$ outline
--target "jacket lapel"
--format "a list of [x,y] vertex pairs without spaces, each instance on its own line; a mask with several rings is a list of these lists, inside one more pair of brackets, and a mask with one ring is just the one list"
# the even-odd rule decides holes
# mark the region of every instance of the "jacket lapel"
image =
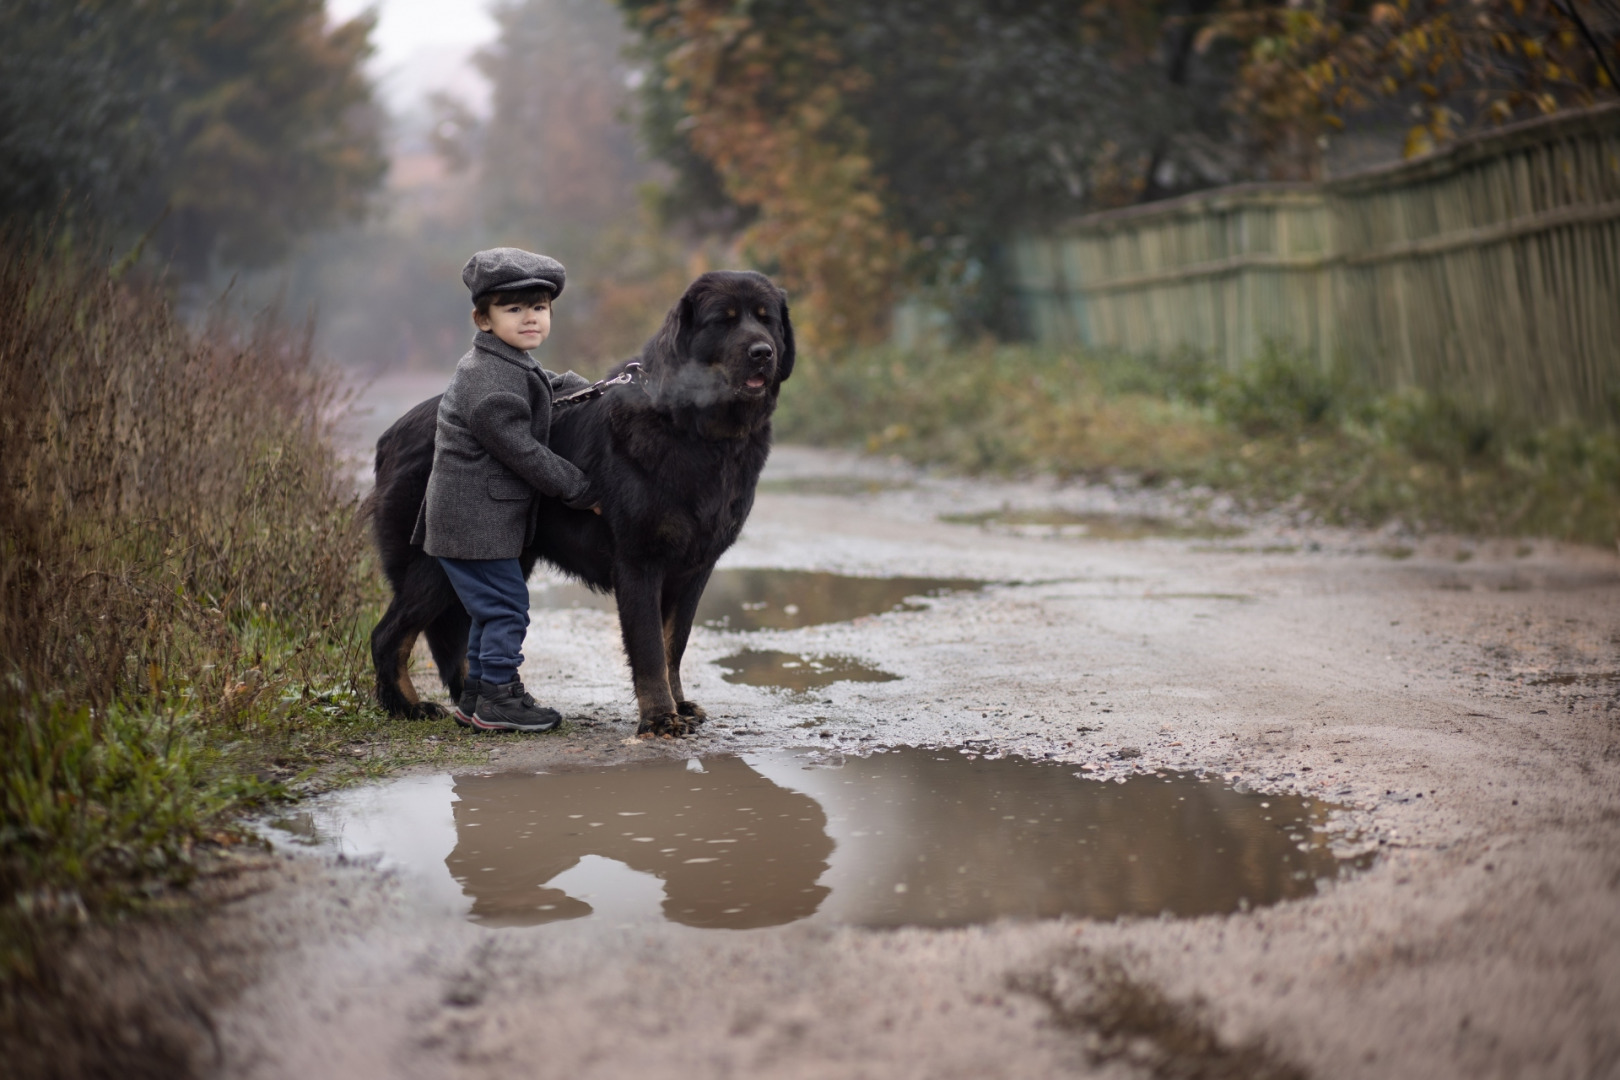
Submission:
[[551,388],[538,362],[527,352],[511,346],[492,333],[480,330],[476,332],[473,341],[475,348],[519,367],[525,372],[533,416],[532,426],[536,438],[545,440],[549,432],[550,409],[552,398]]

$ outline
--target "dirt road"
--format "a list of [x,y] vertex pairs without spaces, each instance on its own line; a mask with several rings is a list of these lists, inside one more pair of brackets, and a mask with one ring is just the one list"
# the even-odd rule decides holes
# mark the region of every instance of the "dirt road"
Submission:
[[[1137,523],[1191,504],[1157,492],[929,478],[899,466],[789,448],[777,452],[744,539],[723,565],[992,582],[857,620],[749,633],[697,630],[687,660],[687,688],[716,719],[688,743],[627,743],[634,715],[613,615],[590,606],[537,612],[526,679],[575,721],[566,736],[492,739],[486,772],[807,745],[854,754],[878,745],[960,746],[1046,758],[1105,778],[1200,768],[1246,790],[1304,795],[1345,808],[1332,819],[1338,846],[1377,852],[1371,866],[1301,900],[1206,917],[1007,922],[957,929],[870,930],[812,922],[738,932],[594,919],[539,928],[489,928],[465,920],[408,873],[307,854],[284,855],[270,889],[220,912],[217,932],[262,943],[259,977],[215,1013],[218,1073],[251,1077],[1030,1077],[1035,1076],[1620,1077],[1620,561],[1606,551],[1297,529],[1281,514],[1240,535]],[[720,664],[741,645],[790,655],[852,658],[900,679],[831,683],[805,695],[726,681]]]

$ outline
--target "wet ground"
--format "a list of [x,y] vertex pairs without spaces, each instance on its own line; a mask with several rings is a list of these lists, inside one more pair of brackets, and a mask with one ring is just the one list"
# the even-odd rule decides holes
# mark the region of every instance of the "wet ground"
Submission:
[[965,513],[940,514],[940,520],[947,523],[977,525],[986,530],[1020,536],[1063,539],[1132,540],[1154,537],[1189,538],[1215,538],[1239,536],[1246,531],[1242,526],[1218,523],[1192,516],[1171,518],[1125,513],[1085,512],[1053,508],[1020,509],[1004,506],[1000,509]]
[[557,736],[488,738],[484,765],[361,789],[305,810],[259,894],[221,910],[213,931],[261,957],[253,984],[211,1012],[219,1073],[236,1076],[671,1077],[1620,1077],[1620,560],[1605,550],[1311,528],[1285,512],[1250,520],[1206,492],[940,478],[882,461],[786,448],[775,453],[754,514],[687,651],[686,689],[712,716],[699,737],[677,742],[634,740],[635,712],[614,615],[595,599],[539,574],[525,681],[569,718]]
[[[969,579],[943,579],[900,576],[855,576],[819,571],[761,568],[716,569],[704,591],[694,622],[709,629],[739,631],[788,630],[828,623],[851,621],[888,612],[925,610],[925,598],[979,589],[986,583]],[[571,609],[583,607],[615,612],[613,596],[594,592],[579,583],[543,577],[531,586],[532,609]]]
[[271,822],[272,835],[403,871],[480,925],[514,927],[594,919],[621,926],[656,920],[712,930],[744,930],[810,920],[865,927],[959,926],[999,920],[1221,914],[1309,895],[1355,862],[1334,856],[1327,833],[1331,805],[1292,795],[1242,794],[1207,776],[1159,773],[1113,784],[1085,783],[1062,765],[960,751],[896,748],[861,756],[794,750],[646,761],[615,766],[414,778],[316,801],[293,818]]

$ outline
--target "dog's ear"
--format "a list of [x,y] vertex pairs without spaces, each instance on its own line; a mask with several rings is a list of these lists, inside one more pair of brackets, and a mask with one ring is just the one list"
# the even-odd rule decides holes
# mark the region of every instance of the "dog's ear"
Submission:
[[689,357],[694,330],[695,314],[693,298],[693,289],[689,288],[685,294],[671,307],[660,329],[653,339],[647,358],[652,362],[651,366],[673,368]]
[[776,383],[779,385],[791,376],[796,358],[796,349],[794,335],[790,317],[787,294],[781,288],[776,289],[780,322],[782,329],[782,356],[777,368]]

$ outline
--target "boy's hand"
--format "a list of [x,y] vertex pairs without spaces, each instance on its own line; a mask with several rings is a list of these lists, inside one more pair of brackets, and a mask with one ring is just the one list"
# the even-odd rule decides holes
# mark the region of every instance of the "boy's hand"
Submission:
[[597,491],[588,483],[583,490],[573,498],[562,500],[565,506],[577,510],[588,510],[599,515],[603,512]]

